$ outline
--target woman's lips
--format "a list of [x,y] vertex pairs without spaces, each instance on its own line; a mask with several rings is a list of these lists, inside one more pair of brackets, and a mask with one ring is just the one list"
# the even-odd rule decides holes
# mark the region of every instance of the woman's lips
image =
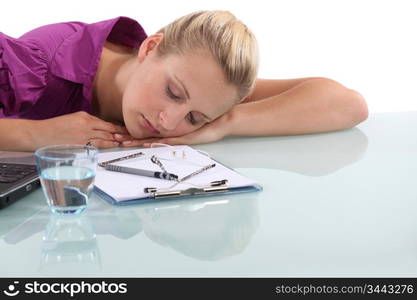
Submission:
[[153,133],[157,134],[161,133],[154,127],[153,126],[143,115],[143,117],[144,121],[143,124],[145,128]]

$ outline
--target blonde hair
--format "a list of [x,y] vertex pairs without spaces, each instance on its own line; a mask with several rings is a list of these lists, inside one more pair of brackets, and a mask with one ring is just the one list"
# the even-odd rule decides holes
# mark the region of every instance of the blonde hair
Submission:
[[258,48],[256,40],[254,36],[247,26],[240,21],[231,12],[215,10],[217,11],[198,11],[184,16],[178,19],[159,30],[164,36],[157,49],[158,56],[162,56],[173,53],[179,54],[183,54],[187,51],[199,48],[204,49],[208,49],[214,58],[219,64],[223,70],[227,81],[238,88],[238,96],[240,100],[249,95],[254,87],[258,69]]

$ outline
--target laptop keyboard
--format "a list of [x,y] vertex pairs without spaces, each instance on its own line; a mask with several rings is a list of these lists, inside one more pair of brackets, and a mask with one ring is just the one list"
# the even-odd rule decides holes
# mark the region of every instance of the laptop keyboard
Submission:
[[37,166],[31,165],[16,164],[10,163],[0,163],[0,183],[12,183],[17,181],[28,175],[32,175],[32,174],[37,172],[36,167]]

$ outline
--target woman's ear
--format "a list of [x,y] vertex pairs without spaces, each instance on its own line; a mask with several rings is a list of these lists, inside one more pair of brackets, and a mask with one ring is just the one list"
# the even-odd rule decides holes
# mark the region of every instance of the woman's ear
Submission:
[[163,38],[163,34],[161,33],[157,33],[159,34],[154,34],[147,37],[141,44],[139,48],[138,55],[139,62],[143,62],[148,55],[154,50],[156,50],[157,46],[161,42]]

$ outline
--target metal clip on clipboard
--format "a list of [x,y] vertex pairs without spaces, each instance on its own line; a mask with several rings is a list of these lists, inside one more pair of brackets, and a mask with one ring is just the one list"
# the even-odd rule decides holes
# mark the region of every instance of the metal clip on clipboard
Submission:
[[227,191],[230,189],[227,184],[227,180],[221,180],[217,181],[211,182],[210,186],[202,188],[189,188],[184,190],[166,191],[159,191],[155,188],[147,188],[144,190],[146,193],[150,193],[150,197],[157,198],[161,198],[174,197],[183,196],[202,195],[212,193]]

